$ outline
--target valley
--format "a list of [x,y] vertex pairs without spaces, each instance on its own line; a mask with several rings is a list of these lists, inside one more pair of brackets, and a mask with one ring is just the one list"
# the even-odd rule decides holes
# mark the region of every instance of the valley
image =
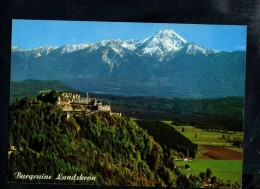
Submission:
[[243,128],[245,67],[246,54],[244,50],[227,51],[211,49],[199,44],[185,39],[171,29],[164,29],[138,40],[113,38],[79,44],[67,44],[60,46],[46,46],[30,49],[12,46],[11,53],[11,63],[9,141],[8,164],[10,182],[19,182],[31,183],[40,181],[16,180],[15,173],[19,171],[26,175],[36,174],[61,175],[84,174],[96,178],[90,181],[76,180],[42,180],[43,183],[98,185],[105,186],[139,186],[197,188],[211,187],[216,188],[241,188]]
[[[122,112],[122,117],[117,115],[111,115],[98,111],[88,115],[76,114],[66,119],[58,106],[53,106],[46,102],[56,103],[58,96],[48,97],[45,94],[42,98],[39,91],[50,91],[43,87],[46,85],[57,89],[66,87],[52,82],[49,83],[46,81],[45,85],[38,81],[30,81],[30,86],[39,86],[38,92],[35,93],[35,87],[31,88],[25,87],[20,92],[16,89],[27,83],[15,83],[11,88],[11,99],[15,99],[18,95],[20,100],[14,100],[11,106],[11,125],[10,146],[18,150],[10,155],[11,160],[14,154],[19,155],[15,158],[29,153],[32,159],[36,160],[40,157],[46,157],[50,149],[44,142],[49,135],[43,128],[48,128],[55,135],[67,138],[70,142],[67,144],[71,146],[64,151],[55,145],[52,147],[59,155],[59,160],[76,167],[84,162],[91,162],[89,154],[85,160],[77,157],[77,164],[73,159],[73,155],[71,149],[75,150],[81,146],[85,149],[80,143],[87,139],[95,144],[95,148],[100,149],[100,154],[107,153],[111,155],[113,166],[118,166],[123,171],[124,167],[132,168],[134,159],[137,158],[140,150],[141,155],[139,158],[147,164],[152,175],[157,174],[163,181],[155,180],[151,180],[145,176],[146,181],[142,181],[134,179],[125,185],[143,185],[155,185],[159,184],[165,186],[203,186],[199,174],[209,168],[212,170],[214,176],[220,180],[214,185],[221,185],[241,183],[241,178],[237,175],[241,173],[242,159],[242,148],[234,145],[236,140],[242,141],[243,134],[241,130],[242,123],[237,125],[236,122],[241,122],[243,109],[243,98],[234,97],[214,99],[193,99],[141,97],[129,97],[97,94],[91,93],[90,95],[100,100],[105,104],[110,104],[111,111]],[[115,131],[120,139],[132,140],[131,144],[126,145],[127,151],[133,153],[133,157],[125,157],[121,159],[120,154],[125,153],[122,144],[111,142],[113,136],[108,131],[103,131],[105,128],[113,130],[120,125],[124,125],[129,122],[129,130],[121,131]],[[147,141],[139,142],[135,141],[135,136],[127,137],[137,132],[140,133],[154,142],[161,154],[161,163],[149,162],[153,159],[150,153],[145,151],[151,148],[151,143]],[[97,173],[101,170],[105,171],[105,167],[97,170],[93,166],[92,169],[98,171],[92,174],[101,174],[101,178],[97,181],[106,185],[107,181],[100,179],[107,177],[105,173]],[[24,135],[26,133],[31,133],[37,128],[41,128],[37,135]],[[220,124],[218,117],[222,117],[222,120],[230,120],[224,125]],[[59,141],[57,137],[55,144],[65,145],[64,141]],[[40,122],[36,120],[41,120],[40,115],[43,111],[45,119]],[[112,183],[112,179],[115,185],[120,184],[113,178],[108,177]],[[164,174],[170,174],[173,180],[169,180]],[[27,169],[25,163],[18,169]],[[87,128],[92,128],[90,133],[86,135]],[[137,174],[141,174],[141,169],[135,169]],[[181,175],[185,175],[191,179],[185,180]],[[28,128],[16,124],[18,123],[29,126]],[[16,139],[18,132],[24,133]],[[25,94],[33,94],[29,99]],[[19,121],[21,117],[25,116],[25,120]],[[162,168],[166,173],[159,173]],[[225,111],[228,106],[228,116]],[[93,153],[92,158],[98,158]],[[35,161],[35,166],[41,169]],[[133,131],[135,127],[140,131]],[[186,162],[185,158],[192,158]],[[113,172],[115,168],[108,168]],[[164,118],[172,118],[168,121]],[[230,131],[229,128],[236,128]],[[184,167],[188,165],[189,169]],[[70,173],[66,167],[67,173]],[[36,112],[32,113],[35,108]],[[231,170],[228,165],[232,166]],[[63,90],[59,90],[61,94]],[[37,94],[37,99],[34,99]]]
[[[174,126],[178,132],[182,133],[185,136],[198,145],[198,153],[196,157],[193,161],[178,161],[178,164],[184,167],[186,163],[190,166],[190,169],[181,168],[181,171],[186,174],[199,174],[209,168],[212,170],[213,175],[225,181],[230,181],[233,183],[237,182],[241,182],[242,170],[242,166],[243,150],[242,146],[238,146],[234,145],[234,140],[240,140],[242,145],[243,132],[233,132],[235,131],[221,132],[212,130],[208,130],[197,128],[192,127],[194,126]],[[182,131],[184,127],[184,132]]]

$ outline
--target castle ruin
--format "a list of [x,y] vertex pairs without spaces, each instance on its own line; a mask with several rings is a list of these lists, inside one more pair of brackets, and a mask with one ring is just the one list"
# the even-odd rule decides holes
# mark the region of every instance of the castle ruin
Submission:
[[84,97],[80,97],[82,96],[78,93],[62,93],[62,95],[58,97],[58,99],[56,103],[56,105],[61,107],[62,111],[67,112],[67,119],[73,114],[82,112],[86,114],[91,114],[98,111],[104,111],[109,112],[112,116],[112,114],[116,114],[121,115],[120,113],[112,113],[110,104],[108,105],[103,105],[101,101],[99,99],[90,97],[89,96],[87,92]]

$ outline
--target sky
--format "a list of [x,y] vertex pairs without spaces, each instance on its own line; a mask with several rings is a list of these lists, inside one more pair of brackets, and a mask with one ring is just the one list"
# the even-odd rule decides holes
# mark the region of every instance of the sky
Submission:
[[178,34],[189,42],[193,42],[208,48],[215,50],[231,51],[240,50],[246,50],[246,26],[232,25],[201,25],[197,24],[151,23],[115,22],[99,22],[77,21],[61,21],[39,20],[18,20],[16,19],[12,21],[12,46],[18,46],[24,49],[30,49],[45,46],[55,46],[59,47],[68,44],[73,44],[94,43],[102,40],[111,39],[118,39],[125,40],[132,39],[141,40],[153,35],[161,30],[170,29],[174,30]]

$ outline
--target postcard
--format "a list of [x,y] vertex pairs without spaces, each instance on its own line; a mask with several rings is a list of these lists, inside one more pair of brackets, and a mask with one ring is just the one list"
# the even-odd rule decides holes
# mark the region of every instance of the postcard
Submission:
[[214,25],[158,23],[109,22],[26,20],[13,19],[12,26],[11,71],[8,163],[9,183],[39,183],[74,184],[109,186],[148,186],[198,188],[213,187],[211,188],[227,187],[240,188],[242,184],[243,120],[245,88],[246,42],[246,25]]

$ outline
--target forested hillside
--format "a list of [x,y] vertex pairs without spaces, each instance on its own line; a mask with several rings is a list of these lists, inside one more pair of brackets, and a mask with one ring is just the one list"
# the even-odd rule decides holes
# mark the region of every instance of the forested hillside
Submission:
[[[173,98],[151,97],[140,96],[134,97],[117,96],[104,94],[90,93],[90,96],[99,98],[106,104],[110,103],[112,106],[112,110],[116,112],[120,112],[127,116],[139,119],[172,120],[174,125],[190,125],[200,127],[209,127],[215,129],[242,131],[243,129],[243,121],[244,99],[243,97],[227,97],[223,98],[201,99]],[[10,90],[11,96],[10,101],[13,102],[17,99],[27,96],[34,96],[38,95],[40,91],[47,90],[77,91],[58,81],[49,81],[27,80],[20,82],[11,82],[11,86]]]
[[174,154],[175,152],[175,155],[188,156],[194,158],[196,154],[198,149],[198,145],[192,143],[189,139],[185,137],[172,127],[164,123],[159,121],[147,120],[137,120],[138,125],[149,132],[160,145],[164,147],[164,150],[169,152],[168,153],[174,152],[172,153]]
[[[19,171],[25,174],[47,174],[56,176],[61,173],[67,175],[82,174],[96,176],[96,181],[63,181],[53,180],[52,182],[93,184],[104,185],[129,185],[152,186],[178,186],[188,187],[195,186],[199,184],[197,176],[189,180],[174,168],[174,156],[163,150],[162,146],[155,141],[148,133],[137,125],[133,120],[123,116],[113,115],[103,112],[96,113],[88,116],[80,116],[67,119],[60,108],[48,102],[44,102],[33,98],[26,98],[15,102],[10,108],[10,134],[9,138],[10,146],[14,146],[14,150],[9,153],[9,171],[10,181],[20,182],[14,179],[14,173]],[[42,180],[34,182],[50,182]],[[177,142],[182,143],[182,141],[175,141]]]
[[111,103],[113,111],[121,112],[125,115],[139,119],[156,120],[172,120],[174,125],[190,125],[199,127],[217,129],[224,130],[243,131],[243,121],[244,99],[243,97],[228,97],[224,98],[202,99],[171,98],[142,97],[130,97],[118,96],[95,94],[90,95],[100,98],[107,103]]
[[76,91],[76,90],[68,86],[57,80],[51,80],[45,81],[28,79],[20,82],[11,81],[10,86],[10,101],[11,103],[15,101],[15,99],[22,99],[22,98],[27,96],[31,97],[36,96],[41,92],[39,91],[50,90],[54,90],[71,91]]

